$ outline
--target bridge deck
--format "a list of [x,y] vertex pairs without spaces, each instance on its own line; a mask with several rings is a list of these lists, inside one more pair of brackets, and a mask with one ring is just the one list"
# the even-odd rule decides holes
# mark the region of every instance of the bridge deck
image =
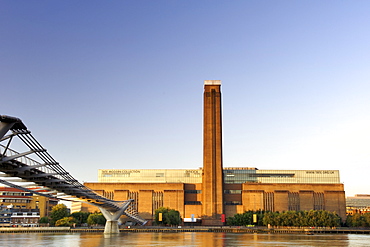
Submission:
[[[74,178],[61,166],[54,159],[39,143],[31,134],[31,133],[20,119],[3,115],[0,115],[0,171],[10,177],[14,177],[19,178],[25,181],[31,182],[38,186],[46,187],[51,190],[62,194],[72,196],[72,200],[85,202],[107,210],[113,213],[119,211],[122,205],[128,201],[122,202],[112,200],[98,194],[80,183]],[[30,151],[20,153],[14,150],[10,149],[10,145],[15,137],[19,138]],[[130,203],[130,205],[124,214],[143,225],[146,221],[139,217],[133,203]],[[0,179],[0,183],[19,188],[20,186],[10,182],[5,179]],[[40,161],[28,157],[33,154],[37,156]],[[47,195],[40,193],[45,196],[53,197],[53,195]],[[22,189],[30,191],[30,189],[24,188]],[[37,194],[37,191],[33,190],[31,191]],[[6,135],[9,131],[10,135]]]

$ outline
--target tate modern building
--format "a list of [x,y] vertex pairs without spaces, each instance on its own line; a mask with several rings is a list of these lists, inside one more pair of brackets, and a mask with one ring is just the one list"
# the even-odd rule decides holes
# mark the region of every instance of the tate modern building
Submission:
[[[224,225],[223,219],[245,211],[252,210],[286,211],[291,210],[326,210],[335,212],[344,219],[346,214],[346,207],[344,186],[340,181],[339,170],[261,170],[249,167],[224,167],[222,157],[222,127],[221,94],[221,80],[208,80],[204,82],[203,129],[203,167],[196,169],[102,169],[98,171],[98,182],[84,184],[110,199],[119,200],[134,199],[138,211],[143,218],[149,221],[153,220],[155,210],[160,207],[168,207],[179,211],[183,219],[196,219],[201,225]],[[96,211],[97,209],[92,206],[84,206],[83,210]]]

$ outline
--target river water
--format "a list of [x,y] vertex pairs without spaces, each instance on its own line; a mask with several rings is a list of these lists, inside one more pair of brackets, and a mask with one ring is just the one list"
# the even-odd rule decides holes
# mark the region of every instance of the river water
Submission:
[[0,234],[0,247],[7,247],[23,246],[32,247],[36,246],[51,247],[88,247],[123,246],[148,246],[152,247],[167,246],[179,246],[194,247],[198,246],[207,247],[218,246],[216,247],[231,246],[251,246],[255,247],[270,246],[322,246],[331,247],[338,246],[342,247],[346,246],[355,247],[370,246],[370,235],[356,234],[318,234],[314,235],[294,234],[265,234],[243,233],[223,233],[201,232],[163,233],[154,233],[150,232],[146,233],[138,233],[122,233],[114,235],[106,235],[103,233],[12,233]]

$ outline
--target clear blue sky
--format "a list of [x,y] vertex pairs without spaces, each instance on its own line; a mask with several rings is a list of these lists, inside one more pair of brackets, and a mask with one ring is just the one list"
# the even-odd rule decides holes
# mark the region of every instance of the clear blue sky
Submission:
[[16,1],[0,0],[0,71],[1,113],[21,118],[33,134],[61,165],[80,181],[97,181],[97,169],[112,169],[197,168],[202,166],[202,108],[204,80],[222,80],[223,105],[224,167],[248,166],[263,169],[339,169],[347,194],[370,193],[368,170],[370,166],[370,1],[184,1]]

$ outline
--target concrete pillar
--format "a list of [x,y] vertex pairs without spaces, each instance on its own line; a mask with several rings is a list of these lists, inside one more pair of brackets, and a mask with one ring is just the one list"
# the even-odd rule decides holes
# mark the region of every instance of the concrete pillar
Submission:
[[105,226],[104,234],[114,234],[119,233],[118,220],[107,220]]

